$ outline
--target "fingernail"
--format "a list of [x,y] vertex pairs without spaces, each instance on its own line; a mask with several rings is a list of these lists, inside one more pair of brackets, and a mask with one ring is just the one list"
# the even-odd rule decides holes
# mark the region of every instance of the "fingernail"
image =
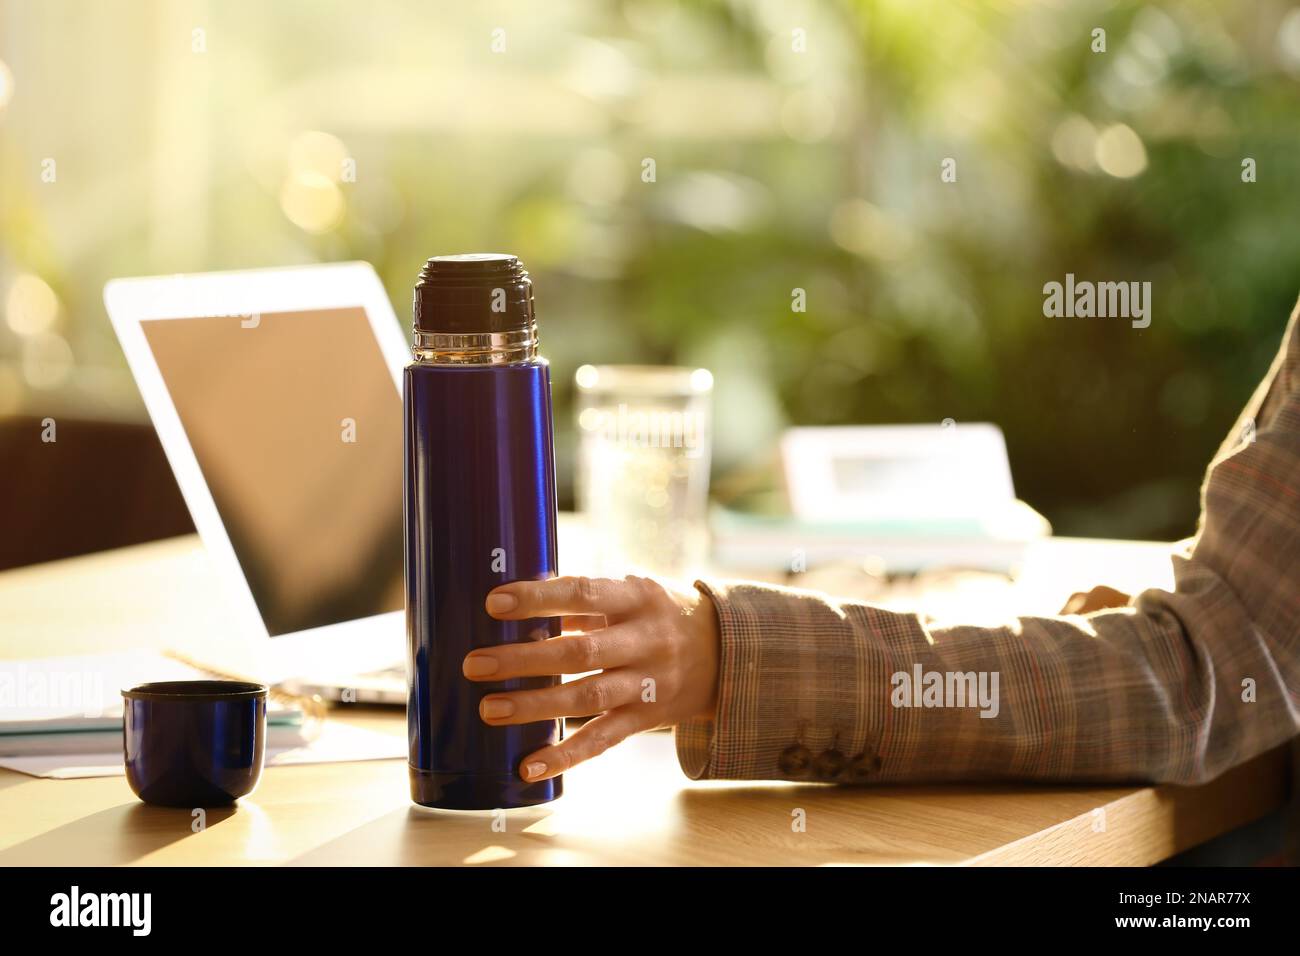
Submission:
[[506,592],[490,594],[487,598],[486,603],[486,609],[491,614],[496,614],[505,613],[515,609],[518,604],[517,598],[513,595]]
[[481,702],[480,709],[481,716],[486,719],[498,719],[510,716],[515,712],[515,706],[510,700],[503,698],[486,698]]
[[528,779],[535,779],[545,774],[547,770],[547,766],[544,762],[534,761],[526,764],[525,769],[525,777]]
[[463,674],[468,677],[479,677],[494,674],[499,670],[499,661],[492,655],[472,655],[466,657],[463,663]]

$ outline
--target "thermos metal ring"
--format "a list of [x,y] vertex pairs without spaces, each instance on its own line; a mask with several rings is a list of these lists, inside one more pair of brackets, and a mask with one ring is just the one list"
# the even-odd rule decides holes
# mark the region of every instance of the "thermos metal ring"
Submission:
[[527,328],[505,332],[449,333],[415,331],[414,353],[418,361],[436,364],[505,364],[531,360],[536,356],[538,345],[536,324],[532,323]]

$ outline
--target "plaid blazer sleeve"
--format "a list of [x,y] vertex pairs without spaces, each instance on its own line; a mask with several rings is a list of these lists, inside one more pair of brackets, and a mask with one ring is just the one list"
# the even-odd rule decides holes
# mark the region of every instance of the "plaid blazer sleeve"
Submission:
[[[1207,471],[1198,534],[1187,552],[1174,556],[1175,591],[1147,590],[1128,607],[1080,616],[1018,618],[1001,626],[928,629],[921,619],[806,591],[755,584],[698,582],[717,607],[721,639],[719,700],[714,718],[693,720],[677,727],[677,753],[684,771],[693,778],[805,779],[847,782],[1018,779],[1200,783],[1300,733],[1300,353],[1298,306],[1272,369]],[[894,675],[915,675],[917,666],[973,691],[981,673],[997,699],[993,706],[894,706],[906,688]]]

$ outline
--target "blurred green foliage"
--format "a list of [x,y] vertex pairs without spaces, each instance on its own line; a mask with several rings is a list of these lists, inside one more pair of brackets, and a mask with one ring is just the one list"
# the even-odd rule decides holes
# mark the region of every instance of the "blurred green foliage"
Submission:
[[[1300,9],[1269,2],[776,2],[357,5],[238,1],[167,8],[166,27],[122,38],[123,70],[108,79],[75,73],[99,34],[148,24],[153,4],[119,5],[112,19],[0,40],[17,91],[0,124],[6,203],[0,210],[0,278],[31,270],[46,277],[65,305],[64,331],[76,360],[122,370],[97,299],[108,276],[364,257],[377,265],[404,322],[412,283],[425,255],[495,248],[519,253],[536,276],[544,346],[556,369],[562,485],[571,462],[570,381],[578,364],[626,361],[709,365],[717,382],[715,478],[728,487],[738,472],[770,468],[776,432],[786,424],[996,421],[1006,432],[1018,492],[1067,534],[1173,538],[1193,532],[1202,470],[1267,366],[1300,287],[1295,191],[1300,165]],[[340,215],[307,229],[287,216],[283,160],[304,130],[325,130],[356,163],[357,181],[338,183]],[[114,196],[89,235],[67,238],[76,221],[29,180],[53,129],[97,161],[81,164]],[[1042,286],[1069,273],[1086,280],[1152,282],[1152,326],[1138,331],[1123,320],[1044,318]],[[174,194],[202,211],[201,243],[158,202],[160,168],[174,149],[204,162]],[[76,85],[95,86],[95,109],[123,132],[77,139]],[[7,3],[4,23],[30,31],[59,21],[61,2],[16,12]],[[157,108],[152,128],[131,139],[132,122],[173,83],[190,103]],[[201,63],[166,44],[189,44],[192,23],[204,23],[210,45]],[[21,386],[21,341],[0,331],[0,358]],[[38,73],[64,76],[63,96],[23,85]],[[791,310],[793,289],[806,290],[807,312]],[[1244,159],[1254,160],[1258,181],[1242,182]],[[941,179],[943,160],[955,160],[956,182]]]

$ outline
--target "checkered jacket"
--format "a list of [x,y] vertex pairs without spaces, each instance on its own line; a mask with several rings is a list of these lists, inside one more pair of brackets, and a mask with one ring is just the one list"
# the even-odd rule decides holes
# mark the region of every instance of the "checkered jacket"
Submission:
[[[716,715],[677,727],[677,754],[691,778],[805,779],[848,782],[1007,779],[1199,783],[1300,734],[1300,307],[1296,307],[1275,362],[1206,472],[1198,534],[1174,554],[1175,590],[1146,590],[1124,608],[1063,617],[1021,617],[999,627],[928,628],[922,619],[812,592],[750,583],[697,582],[717,606],[721,638],[719,695]],[[924,703],[921,693],[946,694],[951,704],[973,685],[947,676],[942,688],[923,676],[921,689],[909,688],[893,675],[916,676],[918,663],[921,675],[999,674],[997,716],[982,717],[979,706],[894,706],[899,702]]]

